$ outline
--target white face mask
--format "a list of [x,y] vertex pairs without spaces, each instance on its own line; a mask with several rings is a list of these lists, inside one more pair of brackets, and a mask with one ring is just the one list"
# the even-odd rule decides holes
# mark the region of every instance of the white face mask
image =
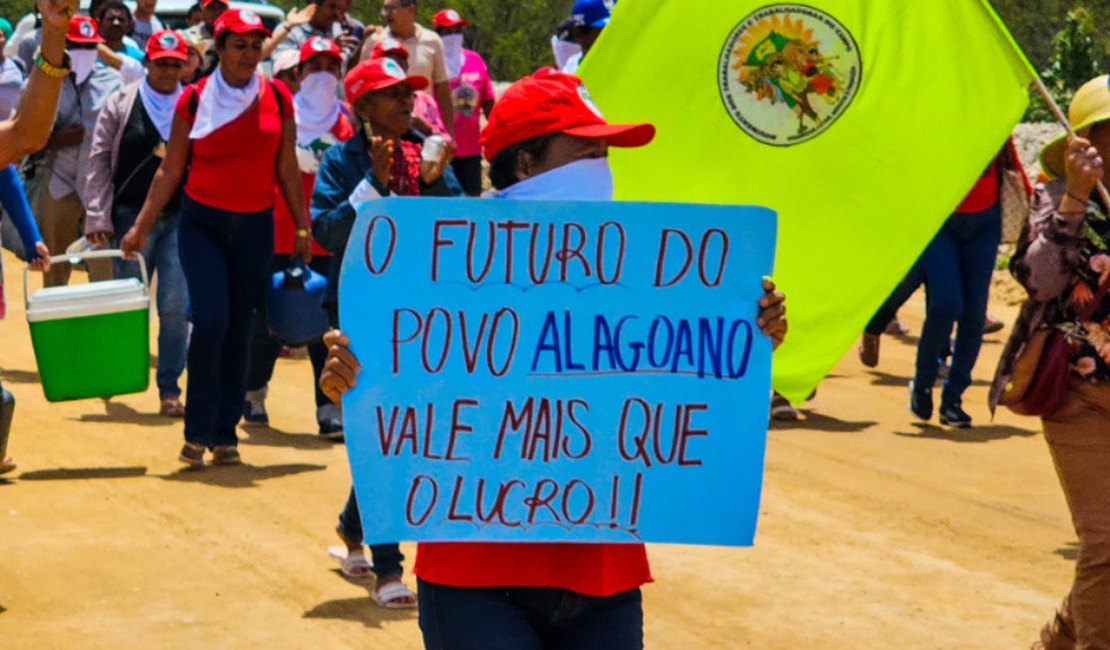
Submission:
[[497,198],[520,200],[554,200],[607,201],[613,199],[613,177],[607,158],[592,158],[579,160],[518,182],[502,191],[495,194]]
[[75,76],[76,83],[80,86],[90,76],[98,52],[94,49],[72,49],[67,51],[71,61],[72,71]]
[[300,103],[319,112],[329,111],[338,101],[337,93],[339,80],[334,74],[324,71],[320,71],[309,74],[301,82],[297,97]]
[[444,45],[444,52],[447,70],[449,78],[454,79],[460,75],[463,62],[463,50],[464,38],[463,34],[446,35],[441,37]]

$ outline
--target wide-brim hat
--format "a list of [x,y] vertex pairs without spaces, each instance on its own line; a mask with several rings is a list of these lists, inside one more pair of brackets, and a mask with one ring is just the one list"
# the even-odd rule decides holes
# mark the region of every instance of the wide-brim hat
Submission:
[[[1073,131],[1078,132],[1101,122],[1110,121],[1110,76],[1102,75],[1087,82],[1076,92],[1069,108],[1069,122]],[[1063,178],[1065,173],[1065,157],[1067,145],[1067,136],[1063,135],[1050,142],[1042,148],[1040,156],[1041,165],[1046,174],[1054,178]]]

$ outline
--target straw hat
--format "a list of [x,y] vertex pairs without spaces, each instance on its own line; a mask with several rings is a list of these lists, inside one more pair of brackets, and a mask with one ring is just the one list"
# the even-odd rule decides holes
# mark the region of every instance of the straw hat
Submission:
[[[1110,77],[1103,75],[1086,82],[1076,93],[1069,107],[1069,121],[1073,131],[1077,132],[1101,122],[1110,120]],[[1042,167],[1049,176],[1056,178],[1064,178],[1065,166],[1066,136],[1061,136],[1044,146],[1040,156]]]

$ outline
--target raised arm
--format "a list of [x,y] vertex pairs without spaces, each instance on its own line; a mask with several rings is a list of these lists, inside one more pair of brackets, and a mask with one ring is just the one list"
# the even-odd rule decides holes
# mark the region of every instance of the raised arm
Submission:
[[52,127],[62,83],[69,71],[63,67],[68,60],[65,56],[65,35],[70,19],[77,10],[78,0],[36,0],[42,19],[42,36],[39,56],[35,61],[15,114],[12,118],[0,122],[0,166],[5,166],[25,156],[40,150],[46,143]]

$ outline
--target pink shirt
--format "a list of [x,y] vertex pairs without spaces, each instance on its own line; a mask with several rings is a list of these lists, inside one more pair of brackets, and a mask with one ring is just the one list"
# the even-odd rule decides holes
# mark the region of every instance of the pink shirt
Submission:
[[480,156],[481,150],[479,139],[481,126],[482,104],[495,99],[494,90],[485,62],[479,54],[467,49],[463,49],[463,63],[459,77],[450,80],[454,113],[455,142],[457,146],[456,157]]
[[431,95],[423,91],[416,91],[414,94],[414,103],[413,114],[424,119],[432,129],[434,134],[438,134],[449,140],[451,139],[442,120],[441,114],[436,101]]

